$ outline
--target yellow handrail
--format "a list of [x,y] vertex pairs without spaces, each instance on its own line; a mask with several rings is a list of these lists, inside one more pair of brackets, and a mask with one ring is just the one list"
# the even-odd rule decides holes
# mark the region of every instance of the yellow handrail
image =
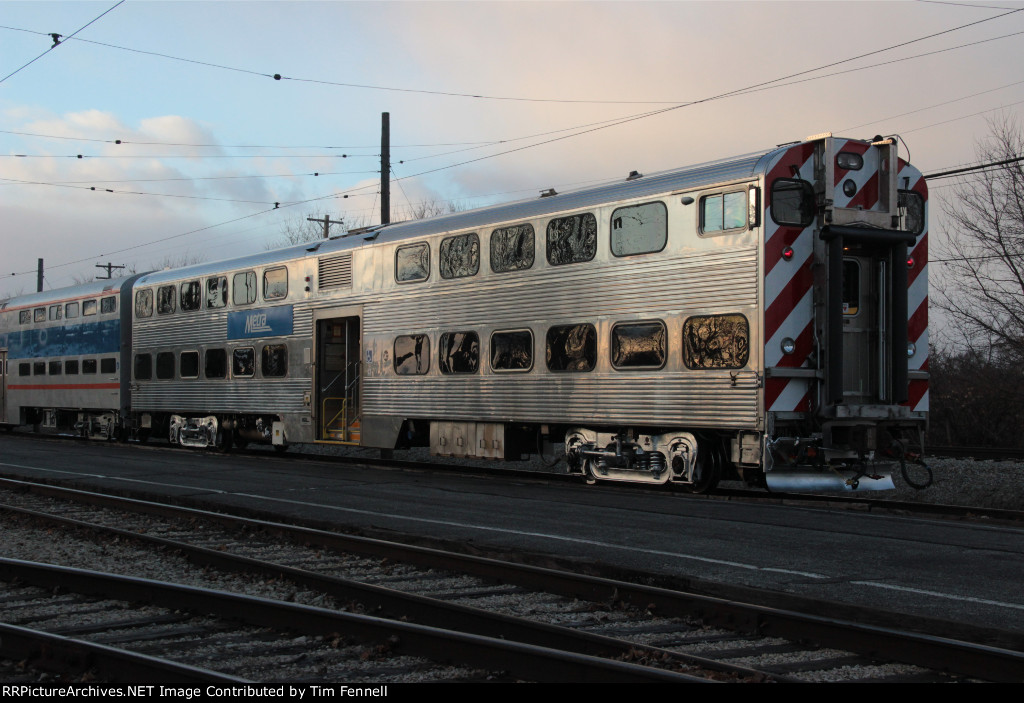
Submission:
[[[347,442],[348,438],[347,413],[347,398],[335,398],[327,397],[323,399],[321,417],[324,421],[321,426],[321,437],[327,437],[328,428],[339,416],[342,417],[342,440]],[[341,409],[328,421],[326,420],[327,416],[327,403],[330,401],[341,401]]]

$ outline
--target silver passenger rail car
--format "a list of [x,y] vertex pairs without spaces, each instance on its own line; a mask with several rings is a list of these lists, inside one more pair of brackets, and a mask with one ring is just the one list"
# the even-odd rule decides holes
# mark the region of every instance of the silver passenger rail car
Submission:
[[73,432],[85,437],[111,439],[123,435],[130,413],[127,380],[123,373],[127,367],[131,348],[131,278],[99,281],[63,289],[16,296],[0,305],[0,426],[32,425],[52,431]]
[[[564,443],[567,469],[590,480],[678,483],[701,492],[727,477],[778,488],[891,488],[891,471],[922,439],[927,420],[927,189],[919,171],[900,159],[894,139],[852,140],[823,135],[758,153],[656,174],[631,173],[620,182],[425,220],[373,227],[326,240],[226,261],[146,274],[118,284],[117,327],[104,327],[102,352],[119,360],[102,401],[58,394],[68,375],[65,356],[38,340],[69,321],[50,319],[50,307],[95,294],[86,288],[11,300],[2,315],[4,423],[74,420],[102,434],[126,425],[141,438],[154,433],[192,447],[318,442],[387,449],[428,445],[434,455],[508,460]],[[10,373],[28,364],[29,383]]]

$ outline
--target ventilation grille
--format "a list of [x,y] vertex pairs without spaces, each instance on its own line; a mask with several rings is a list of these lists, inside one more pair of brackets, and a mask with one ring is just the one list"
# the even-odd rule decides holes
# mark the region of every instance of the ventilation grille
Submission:
[[321,258],[318,262],[318,285],[319,289],[342,287],[351,287],[352,283],[351,262],[351,253],[347,253],[336,256]]

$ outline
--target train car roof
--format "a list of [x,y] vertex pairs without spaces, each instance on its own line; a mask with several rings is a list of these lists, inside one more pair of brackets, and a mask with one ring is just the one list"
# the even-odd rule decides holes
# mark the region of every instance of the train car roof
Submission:
[[[134,285],[142,286],[214,275],[256,267],[280,264],[288,261],[447,232],[477,228],[505,222],[523,221],[555,213],[586,209],[616,201],[638,199],[674,191],[681,191],[753,177],[762,171],[773,154],[791,146],[787,144],[756,152],[644,175],[552,195],[496,205],[427,219],[373,226],[326,240],[315,241],[228,259],[147,273],[139,277]],[[18,299],[18,305],[41,304],[45,300],[24,296]],[[64,297],[69,289],[54,292]]]
[[64,288],[13,296],[5,301],[0,301],[0,310],[9,310],[20,308],[46,305],[61,301],[65,301],[91,297],[101,297],[105,295],[117,294],[126,282],[130,282],[134,277],[126,277],[117,279],[94,281]]

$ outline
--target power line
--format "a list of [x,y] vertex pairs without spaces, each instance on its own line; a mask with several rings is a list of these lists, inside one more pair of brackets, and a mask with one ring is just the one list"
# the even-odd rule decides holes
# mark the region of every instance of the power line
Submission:
[[[540,98],[531,97],[487,95],[477,93],[421,89],[332,81],[308,78],[286,76],[191,59],[155,52],[137,49],[90,40],[76,39],[76,40],[116,49],[236,72],[271,78],[277,81],[283,80],[361,89],[502,101],[571,104],[674,104],[686,101],[672,100],[643,101],[637,100],[611,100]],[[968,23],[845,59],[752,86],[743,90],[751,90],[816,71],[821,70],[936,37],[1020,12],[1024,7]],[[19,28],[0,27],[17,31],[32,31]]]
[[945,178],[964,173],[979,171],[984,171],[1019,162],[1024,161],[1024,156],[1019,156],[1013,158],[971,166],[930,174],[923,175],[926,180],[935,180]]
[[[8,130],[0,130],[0,133],[22,136],[60,140],[93,142],[120,145],[172,146],[194,148],[255,149],[379,149],[380,144],[372,145],[260,145],[242,144],[234,145],[130,140],[122,139],[75,137],[63,135],[56,135]],[[393,145],[393,148],[428,148],[448,146],[485,145],[493,143],[493,141],[480,141],[476,142],[453,142],[430,144]]]
[[[62,35],[51,33],[50,35],[54,43],[53,45],[41,54],[9,74],[0,79],[0,84],[8,79],[44,56],[63,43],[61,40]],[[81,27],[69,36],[62,38],[66,41],[73,38],[79,33],[98,20],[121,5],[126,0],[119,0],[117,3],[86,24]]]
[[[1022,11],[1012,10],[1000,15],[969,23],[846,59],[756,84],[717,95],[618,119],[605,124],[558,137],[488,155],[427,170],[398,180],[410,179],[488,159],[563,140],[687,107],[744,93],[813,72],[921,41]],[[178,238],[267,213],[277,208],[275,207],[223,222],[146,243],[136,245],[100,255],[105,256],[150,245],[156,241],[165,241]],[[367,189],[374,186],[364,186],[344,192],[332,194],[286,204],[287,207],[338,197],[346,197],[353,192]],[[84,260],[69,262],[52,267],[56,268],[80,263]],[[275,76],[279,81],[281,76]]]

